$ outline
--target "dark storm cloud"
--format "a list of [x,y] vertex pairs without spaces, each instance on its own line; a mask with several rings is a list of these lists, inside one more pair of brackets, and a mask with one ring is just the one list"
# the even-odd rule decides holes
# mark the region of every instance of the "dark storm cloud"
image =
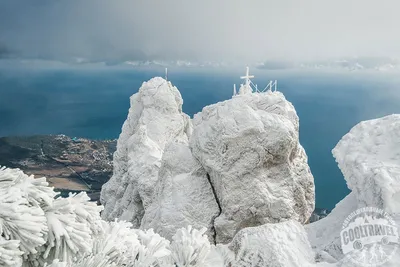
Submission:
[[183,0],[0,0],[0,39],[6,47],[10,47],[22,57],[45,58],[66,60],[72,57],[82,57],[90,60],[161,59],[216,60],[263,60],[267,58],[314,58],[358,55],[363,56],[400,56],[400,36],[397,29],[400,21],[397,11],[400,6],[399,1],[389,0],[380,1],[372,0],[255,0],[249,1],[219,0],[205,0],[199,1]]

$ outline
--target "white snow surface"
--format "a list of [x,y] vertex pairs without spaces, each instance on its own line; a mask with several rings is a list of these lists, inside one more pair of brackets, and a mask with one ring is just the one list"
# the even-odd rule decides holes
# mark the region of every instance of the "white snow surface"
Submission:
[[221,214],[215,221],[217,243],[228,243],[238,231],[242,228],[293,219],[305,224],[314,209],[314,185],[313,178],[307,163],[307,157],[299,142],[299,122],[294,108],[280,92],[267,92],[265,93],[248,93],[235,96],[229,100],[205,107],[202,111],[194,116],[193,125],[193,131],[190,142],[193,155],[199,160],[208,173],[221,207]]
[[320,220],[310,224],[304,226],[308,234],[309,240],[313,248],[317,255],[317,258],[321,258],[323,260],[327,253],[336,260],[343,258],[343,253],[341,248],[340,233],[342,229],[342,225],[346,218],[350,214],[354,211],[358,209],[358,205],[356,197],[353,191],[351,193],[338,203],[332,211],[328,216]]
[[314,254],[308,241],[306,233],[303,226],[296,221],[291,220],[280,223],[266,224],[261,226],[245,228],[238,232],[232,241],[229,246],[241,260],[244,267],[246,262],[252,261],[257,264],[249,266],[263,266],[286,267],[304,267],[315,266]]

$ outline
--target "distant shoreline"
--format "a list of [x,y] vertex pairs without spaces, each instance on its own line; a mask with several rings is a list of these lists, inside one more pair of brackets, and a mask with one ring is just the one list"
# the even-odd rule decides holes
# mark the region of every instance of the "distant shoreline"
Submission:
[[46,177],[49,184],[55,188],[55,190],[63,193],[85,191],[90,195],[92,200],[98,201],[101,187],[104,183],[108,181],[112,174],[112,160],[113,154],[116,149],[116,140],[95,140],[83,138],[71,137],[63,135],[36,135],[32,136],[16,136],[0,137],[0,165],[12,168],[18,168],[22,170],[26,173],[35,177]]
[[[116,147],[117,139],[108,140],[106,139],[101,140],[73,137],[69,137],[65,135],[34,135],[32,136],[14,136],[0,137],[0,166],[4,166],[12,168],[18,168],[30,175],[34,175],[36,178],[45,176],[52,187],[64,197],[71,193],[76,193],[84,191],[90,196],[91,200],[99,202],[101,187],[112,175],[112,160]],[[323,208],[316,208],[310,220],[311,221],[319,220],[331,212]]]

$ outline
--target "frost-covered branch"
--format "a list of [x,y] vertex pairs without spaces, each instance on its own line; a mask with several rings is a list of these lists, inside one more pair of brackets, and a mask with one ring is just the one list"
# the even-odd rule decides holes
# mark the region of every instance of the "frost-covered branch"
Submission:
[[218,267],[229,266],[224,264],[225,256],[220,253],[220,249],[210,244],[205,233],[206,229],[196,230],[190,227],[181,229],[174,235],[172,244],[151,229],[145,231],[132,228],[132,224],[124,221],[107,222],[100,219],[101,207],[90,201],[86,193],[71,194],[66,198],[55,198],[56,194],[44,178],[35,179],[19,170],[9,169],[2,167],[0,171],[0,267],[38,267],[42,266],[53,267],[187,267]]
[[46,223],[46,218],[43,210],[39,207],[30,205],[27,199],[22,196],[21,188],[16,188],[12,187],[7,189],[0,189],[0,234],[7,240],[20,240],[20,249],[26,254],[32,253],[33,254],[37,253],[36,248],[42,245],[46,242],[44,238],[48,230]]
[[0,266],[7,266],[14,267],[21,266],[22,261],[21,256],[23,252],[19,250],[19,243],[21,243],[17,240],[6,240],[0,236]]

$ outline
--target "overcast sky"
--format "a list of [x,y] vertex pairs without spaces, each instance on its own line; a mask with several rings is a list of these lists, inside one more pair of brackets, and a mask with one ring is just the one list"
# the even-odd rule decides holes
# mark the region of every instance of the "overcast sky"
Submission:
[[74,57],[82,57],[94,60],[161,59],[260,61],[271,58],[280,59],[310,59],[349,56],[400,56],[400,0],[226,0],[27,0],[0,0],[0,57],[11,53],[23,57],[63,59]]

